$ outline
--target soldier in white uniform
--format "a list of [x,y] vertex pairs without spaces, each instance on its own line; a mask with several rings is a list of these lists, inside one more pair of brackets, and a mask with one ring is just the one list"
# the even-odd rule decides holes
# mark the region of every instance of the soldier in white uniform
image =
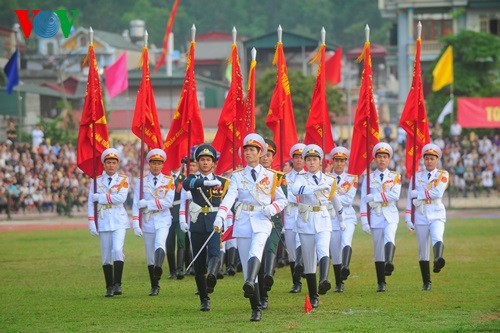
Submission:
[[[413,179],[410,183],[410,189],[408,193],[405,218],[407,226],[410,231],[416,230],[419,250],[419,261],[423,284],[423,291],[431,291],[430,266],[429,262],[430,256],[430,242],[432,241],[434,256],[433,272],[438,274],[445,265],[445,260],[443,256],[444,245],[443,238],[446,220],[446,211],[442,199],[449,182],[449,173],[445,170],[438,170],[437,165],[442,155],[441,149],[435,144],[429,143],[423,147],[422,153],[425,169],[415,174],[415,188],[412,190]],[[411,219],[411,208],[412,202],[415,206],[414,225]]]
[[[111,148],[107,148],[101,155],[101,160],[104,165],[104,172],[96,180],[98,190],[94,191],[94,181],[90,182],[89,196],[88,201],[88,224],[91,236],[99,236],[101,245],[101,256],[106,285],[106,291],[105,296],[110,297],[123,294],[121,286],[124,263],[124,256],[123,249],[126,230],[129,226],[128,216],[123,204],[126,200],[129,189],[129,180],[127,176],[117,172],[119,165],[120,158],[118,150]],[[94,216],[94,203],[97,202],[98,210],[98,216]]]
[[235,210],[233,236],[237,239],[237,243],[240,259],[242,263],[245,281],[243,288],[245,297],[250,299],[252,310],[251,321],[261,321],[261,314],[260,295],[256,280],[260,267],[264,247],[272,229],[271,217],[284,209],[287,203],[286,197],[279,185],[276,173],[263,167],[259,163],[260,157],[267,152],[266,143],[260,135],[251,132],[243,139],[244,156],[247,166],[241,170],[233,172],[227,193],[220,206],[214,225],[215,230],[221,230],[225,219],[234,202],[238,199]]
[[[401,178],[399,173],[389,170],[388,167],[394,151],[388,143],[380,142],[374,146],[372,152],[377,169],[369,174],[369,193],[367,193],[367,177],[364,178],[361,193],[360,209],[362,225],[365,232],[371,232],[373,240],[375,265],[377,277],[377,292],[386,292],[386,283],[385,276],[390,276],[394,269],[393,261],[395,250],[395,236],[399,220],[399,216],[398,209],[396,205],[400,196],[401,184]],[[369,215],[370,221],[368,221],[367,203],[370,207]]]
[[337,217],[332,217],[332,234],[330,244],[330,255],[332,259],[334,272],[336,283],[335,292],[343,292],[344,288],[344,282],[350,274],[349,266],[352,253],[352,240],[357,221],[356,213],[352,205],[358,186],[358,177],[344,172],[350,152],[344,147],[339,146],[333,149],[330,154],[333,160],[333,169],[331,174],[336,181],[336,192],[343,207],[343,220],[345,224],[345,230],[341,230],[341,227]]
[[288,190],[287,191],[288,204],[284,211],[284,218],[285,240],[293,284],[290,293],[300,293],[302,285],[301,280],[301,275],[303,272],[302,251],[300,245],[300,240],[295,230],[295,226],[298,215],[298,199],[292,192],[292,187],[298,175],[304,172],[304,161],[302,157],[303,148],[306,146],[302,143],[297,143],[290,148],[290,156],[292,156],[293,169],[285,175]]
[[[132,210],[133,216],[133,227],[135,236],[144,236],[146,256],[151,285],[150,296],[157,296],[159,292],[160,288],[158,281],[160,280],[163,272],[162,266],[165,258],[166,250],[166,241],[171,223],[172,219],[170,211],[175,194],[173,177],[167,176],[161,173],[166,157],[166,153],[161,149],[153,149],[146,155],[149,165],[150,172],[143,177],[143,195],[141,200],[140,193],[140,182],[136,183],[134,194]],[[139,215],[142,211],[142,225],[139,225]]]
[[[323,295],[332,287],[328,279],[329,263],[329,247],[332,228],[331,216],[337,215],[342,226],[342,206],[335,192],[336,186],[336,180],[331,176],[321,172],[321,164],[324,154],[321,148],[314,144],[305,146],[302,153],[308,172],[298,175],[292,187],[292,193],[299,198],[298,209],[298,216],[295,228],[299,235],[302,251],[304,266],[304,272],[306,276],[310,301],[313,308],[317,308],[319,304],[319,298],[318,293]],[[320,278],[319,289],[316,280],[316,269],[319,258]]]

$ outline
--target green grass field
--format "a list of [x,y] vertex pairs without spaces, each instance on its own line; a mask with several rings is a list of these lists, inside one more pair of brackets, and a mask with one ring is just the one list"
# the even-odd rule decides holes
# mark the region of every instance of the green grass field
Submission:
[[[440,274],[432,274],[433,288],[431,292],[422,292],[415,235],[407,233],[404,223],[400,224],[396,241],[395,273],[387,279],[387,293],[375,293],[376,279],[372,255],[371,239],[358,228],[354,237],[351,273],[342,294],[332,292],[320,297],[320,307],[309,314],[304,313],[305,281],[302,294],[288,294],[291,282],[289,268],[277,269],[275,283],[270,295],[270,309],[263,311],[263,321],[256,323],[248,322],[251,313],[248,301],[242,294],[242,273],[220,280],[212,297],[212,311],[204,313],[199,311],[199,299],[194,295],[195,287],[193,276],[179,281],[163,279],[159,297],[148,297],[149,281],[145,260],[143,241],[128,231],[125,247],[126,259],[123,283],[124,295],[111,298],[102,297],[105,292],[98,239],[91,237],[86,229],[74,230],[0,233],[0,332],[237,332],[490,332],[500,332],[500,259],[500,219],[456,219],[448,221],[445,233],[445,256],[447,264]],[[333,281],[332,269],[329,280]]]

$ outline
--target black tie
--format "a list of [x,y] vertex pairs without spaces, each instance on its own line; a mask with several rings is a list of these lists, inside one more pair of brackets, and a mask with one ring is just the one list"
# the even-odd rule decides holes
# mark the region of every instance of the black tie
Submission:
[[251,172],[252,177],[255,182],[257,178],[256,176],[256,172],[255,169],[252,169]]
[[153,178],[154,182],[154,186],[156,186],[157,182],[157,177],[155,177]]
[[382,173],[381,172],[380,177],[381,182],[383,182],[384,174]]
[[209,180],[208,177],[204,176],[206,177],[203,177],[204,180]]
[[112,177],[108,177],[108,186],[109,186],[112,180]]
[[431,173],[428,173],[427,178],[428,176],[428,181],[430,179],[431,175]]
[[340,182],[340,178],[341,180],[340,176],[337,176],[337,184],[341,183]]
[[317,186],[319,184],[318,179],[316,175],[313,175],[313,178]]

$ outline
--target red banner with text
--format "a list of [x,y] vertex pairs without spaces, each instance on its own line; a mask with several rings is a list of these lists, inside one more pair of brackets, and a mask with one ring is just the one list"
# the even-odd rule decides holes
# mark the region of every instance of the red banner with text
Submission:
[[492,97],[494,98],[458,98],[458,123],[464,128],[500,128],[500,98]]

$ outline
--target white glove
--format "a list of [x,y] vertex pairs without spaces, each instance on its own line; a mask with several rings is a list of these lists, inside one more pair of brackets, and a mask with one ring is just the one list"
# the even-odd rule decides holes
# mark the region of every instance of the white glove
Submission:
[[221,186],[221,184],[222,184],[220,180],[216,179],[212,180],[205,180],[203,183],[204,186],[210,186],[208,187],[217,186]]
[[90,235],[95,236],[99,236],[99,234],[96,227],[95,222],[95,221],[88,220],[88,224]]
[[413,232],[415,229],[413,224],[411,220],[412,219],[406,219],[406,221],[407,227],[410,232]]
[[143,208],[147,207],[147,200],[143,199],[141,199],[138,204],[139,208]]
[[417,198],[418,196],[418,191],[416,190],[412,190],[411,193],[411,198]]
[[366,197],[366,202],[369,203],[374,201],[374,195],[372,194],[367,194]]
[[182,231],[186,233],[189,231],[189,227],[188,225],[185,221],[181,222],[180,220],[179,224],[181,231]]
[[368,223],[364,224],[362,224],[362,230],[367,234],[371,234],[371,229]]
[[341,231],[344,231],[346,229],[346,225],[344,221],[339,221]]
[[101,194],[97,193],[93,193],[92,196],[92,201],[94,202],[98,202],[99,198],[99,195]]
[[138,220],[134,220],[133,223],[133,228],[135,236],[140,237],[144,236],[143,235],[143,233],[139,225],[139,221]]
[[322,185],[318,185],[315,190],[315,192],[322,191],[328,189],[330,189],[330,186],[327,184],[320,184]]
[[223,221],[222,217],[218,216],[217,216],[213,224],[213,230],[214,228],[215,232],[219,232],[218,233],[222,232],[223,226]]
[[271,204],[270,204],[264,207],[264,214],[269,218],[276,214],[276,211],[273,205]]

